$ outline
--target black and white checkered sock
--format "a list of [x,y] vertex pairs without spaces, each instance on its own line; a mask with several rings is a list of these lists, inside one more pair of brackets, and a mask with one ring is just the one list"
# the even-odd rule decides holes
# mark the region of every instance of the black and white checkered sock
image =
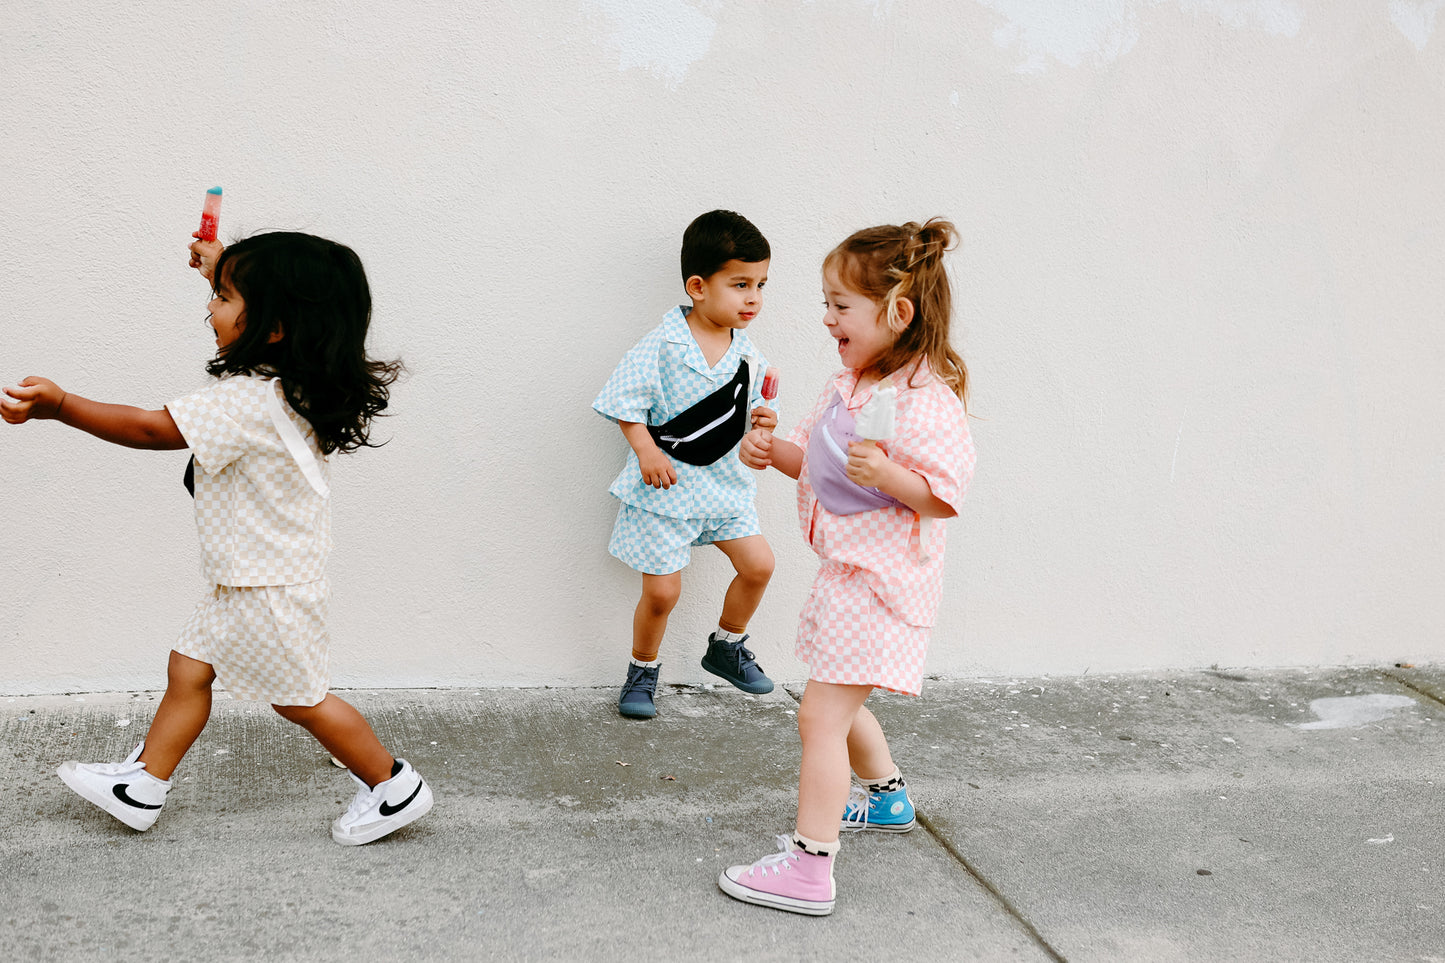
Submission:
[[881,780],[863,781],[864,788],[871,794],[889,793],[904,788],[906,784],[899,769],[896,767],[890,775]]
[[829,843],[820,842],[803,836],[795,831],[791,837],[794,845],[797,849],[813,855],[830,857],[835,855],[840,844],[836,841]]

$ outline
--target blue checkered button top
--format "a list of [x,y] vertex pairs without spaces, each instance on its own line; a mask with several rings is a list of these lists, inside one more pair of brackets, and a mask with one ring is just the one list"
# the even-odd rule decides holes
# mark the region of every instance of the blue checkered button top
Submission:
[[[733,378],[750,355],[759,363],[750,388],[749,409],[765,404],[760,394],[761,374],[767,364],[743,330],[734,330],[731,347],[715,366],[709,367],[685,320],[690,307],[680,306],[670,310],[659,324],[625,355],[593,403],[593,409],[613,422],[664,423],[698,402]],[[655,489],[643,482],[636,453],[619,437],[628,458],[608,492],[626,503],[660,515],[684,518],[725,518],[742,514],[752,504],[756,490],[755,473],[738,460],[736,449],[709,466],[695,466],[672,460],[679,481],[669,489]]]

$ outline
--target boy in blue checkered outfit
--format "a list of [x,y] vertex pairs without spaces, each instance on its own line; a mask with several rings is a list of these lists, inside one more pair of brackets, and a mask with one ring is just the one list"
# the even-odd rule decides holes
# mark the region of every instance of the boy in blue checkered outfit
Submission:
[[702,667],[748,693],[769,693],[774,687],[745,645],[747,623],[757,609],[774,568],[774,555],[761,533],[755,507],[756,477],[737,458],[738,442],[749,427],[774,428],[778,419],[759,394],[765,363],[744,331],[759,312],[770,259],[770,245],[753,224],[734,212],[718,210],[698,216],[684,232],[680,269],[690,304],[676,307],[622,359],[592,407],[619,426],[630,448],[626,464],[608,491],[621,502],[608,551],[642,575],[642,593],[634,615],[631,659],[619,699],[619,713],[632,718],[654,717],[661,642],[681,589],[681,575],[694,545],[715,544],[729,559],[737,572],[726,592],[717,631],[710,635]]

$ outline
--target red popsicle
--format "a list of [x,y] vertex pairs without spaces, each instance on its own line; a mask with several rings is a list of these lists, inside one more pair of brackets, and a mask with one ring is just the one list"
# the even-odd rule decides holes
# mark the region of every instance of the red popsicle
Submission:
[[764,400],[771,401],[776,398],[779,388],[780,372],[776,366],[769,366],[765,372],[760,391]]
[[200,226],[198,233],[200,239],[206,241],[215,241],[217,236],[219,216],[222,197],[222,188],[218,186],[208,190],[206,194]]

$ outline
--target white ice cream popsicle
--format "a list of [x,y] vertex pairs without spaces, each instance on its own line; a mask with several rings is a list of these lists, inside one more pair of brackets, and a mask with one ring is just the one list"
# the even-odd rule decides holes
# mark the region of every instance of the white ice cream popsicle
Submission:
[[897,394],[896,388],[888,384],[883,384],[875,387],[871,396],[864,404],[855,419],[855,432],[864,443],[870,444],[890,438],[894,435]]

